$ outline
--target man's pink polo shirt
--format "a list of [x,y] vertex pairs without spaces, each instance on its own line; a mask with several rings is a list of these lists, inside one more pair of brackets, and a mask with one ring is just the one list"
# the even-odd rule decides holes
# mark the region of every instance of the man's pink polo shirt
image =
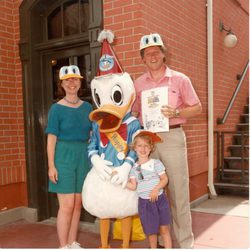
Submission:
[[[153,80],[149,72],[146,73],[136,79],[134,84],[136,91],[136,99],[132,108],[132,112],[139,112],[139,119],[142,125],[141,99],[141,95],[142,91],[150,89],[159,87],[168,86],[168,90],[169,106],[176,108],[181,109],[187,106],[192,106],[196,104],[201,103],[194,89],[190,80],[187,76],[182,73],[172,70],[167,66],[164,76],[157,82]],[[168,122],[172,125],[182,124],[186,122],[186,118],[173,118]]]

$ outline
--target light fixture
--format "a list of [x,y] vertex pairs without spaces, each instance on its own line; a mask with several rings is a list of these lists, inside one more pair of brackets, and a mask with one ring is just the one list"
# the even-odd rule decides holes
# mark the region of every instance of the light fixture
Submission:
[[231,48],[235,46],[237,42],[237,38],[232,31],[231,28],[227,29],[225,27],[222,21],[220,21],[219,25],[219,29],[222,33],[223,30],[227,32],[227,34],[224,39],[224,45],[227,47]]
[[51,61],[51,65],[54,66],[58,65],[57,64],[57,60],[56,59],[52,59]]

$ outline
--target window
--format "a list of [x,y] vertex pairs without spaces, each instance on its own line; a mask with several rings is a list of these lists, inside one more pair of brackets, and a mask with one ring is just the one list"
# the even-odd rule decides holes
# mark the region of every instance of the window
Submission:
[[62,27],[62,20],[61,13],[61,9],[62,8],[58,7],[48,16],[48,39],[61,38],[62,36],[62,29],[61,29],[57,27]]
[[62,3],[52,11],[50,13],[47,18],[47,36],[49,40],[61,38],[73,35],[81,34],[82,33],[87,32],[89,24],[89,5],[88,0],[69,0]]

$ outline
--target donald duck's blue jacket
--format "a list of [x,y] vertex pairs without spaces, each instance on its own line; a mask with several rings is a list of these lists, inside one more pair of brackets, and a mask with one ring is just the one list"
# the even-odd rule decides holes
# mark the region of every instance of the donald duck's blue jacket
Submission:
[[[112,167],[117,167],[121,166],[124,162],[128,162],[132,167],[136,160],[136,153],[132,150],[128,150],[127,154],[123,160],[112,144],[104,134],[100,133],[99,126],[96,122],[92,122],[92,132],[91,139],[90,143],[88,147],[88,156],[90,160],[94,154],[98,154],[101,158],[105,160],[110,161]],[[130,111],[123,119],[123,121],[120,127],[117,131],[124,140],[129,146],[132,141],[132,135],[141,127],[138,119],[131,115]]]

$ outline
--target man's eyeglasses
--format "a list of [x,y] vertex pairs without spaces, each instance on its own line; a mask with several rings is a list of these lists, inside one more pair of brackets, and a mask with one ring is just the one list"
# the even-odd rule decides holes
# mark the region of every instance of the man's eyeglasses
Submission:
[[136,167],[136,171],[140,172],[138,174],[138,178],[139,180],[143,180],[144,178],[144,177],[141,171],[141,165],[139,165]]

